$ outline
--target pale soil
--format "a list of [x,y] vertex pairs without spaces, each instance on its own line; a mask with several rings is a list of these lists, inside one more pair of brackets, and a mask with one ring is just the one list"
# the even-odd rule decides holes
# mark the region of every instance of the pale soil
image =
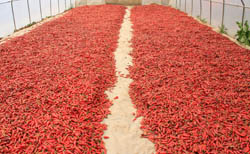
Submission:
[[[132,81],[132,79],[124,77],[129,74],[127,67],[132,64],[132,59],[129,54],[132,50],[130,41],[132,37],[132,24],[130,20],[130,12],[131,6],[126,10],[126,14],[120,32],[120,36],[117,50],[115,51],[116,69],[116,75],[118,76],[118,80],[115,86],[111,91],[106,91],[109,98],[113,103],[110,109],[111,113],[108,118],[104,120],[104,123],[107,124],[107,129],[104,133],[104,136],[108,136],[110,139],[104,139],[106,149],[108,154],[151,154],[155,152],[154,145],[147,139],[141,137],[142,131],[140,128],[141,117],[136,120],[134,121],[135,116],[132,114],[136,112],[136,110],[133,106],[131,99],[129,95],[129,86]],[[114,98],[118,96],[118,99],[114,99]]]

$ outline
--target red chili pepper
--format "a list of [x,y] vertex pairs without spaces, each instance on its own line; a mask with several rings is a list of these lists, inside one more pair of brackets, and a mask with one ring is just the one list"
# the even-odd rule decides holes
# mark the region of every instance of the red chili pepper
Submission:
[[108,136],[104,136],[104,139],[109,139],[109,137]]
[[116,81],[114,52],[117,47],[117,41],[119,37],[119,32],[125,11],[125,6],[120,6],[104,5],[102,6],[86,6],[75,8],[69,11],[64,15],[41,25],[22,36],[10,40],[0,45],[0,122],[0,153],[91,153],[100,153],[105,150],[104,144],[102,140],[102,135],[106,127],[102,122],[105,117],[110,113],[109,109],[111,102],[106,97],[105,91],[113,86]]
[[136,116],[143,116],[141,129],[145,132],[144,137],[146,137],[154,143],[156,148],[156,153],[241,153],[250,150],[245,146],[249,146],[249,131],[247,131],[250,114],[249,95],[246,87],[249,87],[248,80],[250,73],[249,69],[250,65],[248,61],[250,55],[248,50],[242,48],[227,38],[213,31],[211,28],[201,24],[191,17],[180,11],[169,7],[157,5],[148,5],[146,6],[137,6],[132,9],[131,18],[133,25],[132,51],[133,65],[129,69],[130,73],[130,77],[133,81],[130,86],[130,95],[137,110]]
[[114,97],[115,100],[119,98],[117,95],[116,97]]

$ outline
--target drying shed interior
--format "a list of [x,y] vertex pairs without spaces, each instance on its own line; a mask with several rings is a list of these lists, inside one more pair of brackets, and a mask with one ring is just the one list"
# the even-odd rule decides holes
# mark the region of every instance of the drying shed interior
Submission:
[[86,5],[93,5],[108,4],[125,5],[141,5],[154,4],[152,3],[156,4],[159,4],[168,5],[170,0],[76,0],[76,4],[77,6]]

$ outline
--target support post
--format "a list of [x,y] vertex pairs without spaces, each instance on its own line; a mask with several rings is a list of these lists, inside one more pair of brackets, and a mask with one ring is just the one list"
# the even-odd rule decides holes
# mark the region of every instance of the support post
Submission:
[[242,26],[244,24],[245,12],[245,5],[244,0],[241,0],[242,6],[243,6],[242,19]]
[[29,21],[31,25],[31,16],[30,11],[29,0],[27,0],[27,7],[28,9]]
[[210,20],[209,21],[211,26],[212,24],[212,0],[210,0],[210,15],[209,16]]
[[11,7],[13,20],[14,26],[14,30],[16,30],[16,24],[14,11],[13,4],[13,0],[11,0]]
[[185,1],[185,13],[186,11],[186,0]]
[[59,0],[58,1],[58,13],[60,13],[60,5]]
[[42,20],[43,19],[42,16],[42,9],[41,4],[41,0],[39,0],[40,13],[41,19]]
[[52,16],[52,4],[51,0],[50,1],[50,16]]
[[181,0],[180,0],[179,4],[179,8],[181,11]]
[[223,0],[223,4],[222,13],[222,17],[221,28],[224,24],[224,20],[225,6],[225,0]]
[[200,19],[202,19],[202,0],[200,0]]
[[191,17],[193,14],[193,0],[191,0]]

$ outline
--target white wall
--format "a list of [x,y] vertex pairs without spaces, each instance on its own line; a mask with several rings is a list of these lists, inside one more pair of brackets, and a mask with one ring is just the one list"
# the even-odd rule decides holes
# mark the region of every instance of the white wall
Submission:
[[157,4],[161,4],[161,0],[142,0],[142,5],[146,5],[154,3]]
[[[96,5],[105,4],[105,1],[107,1],[108,4],[131,4],[129,5],[134,4],[138,4],[136,5],[140,4],[140,0],[80,0],[76,0],[76,6],[89,5]],[[148,5],[153,3],[158,4],[168,5],[170,0],[141,0],[142,5]]]
[[105,0],[87,0],[87,5],[98,5],[105,4]]
[[75,3],[76,7],[79,6],[87,5],[87,0],[76,0]]
[[141,5],[141,0],[106,0],[107,5],[108,4],[112,4],[125,5]]
[[89,5],[98,5],[105,4],[105,0],[76,0],[76,6]]

